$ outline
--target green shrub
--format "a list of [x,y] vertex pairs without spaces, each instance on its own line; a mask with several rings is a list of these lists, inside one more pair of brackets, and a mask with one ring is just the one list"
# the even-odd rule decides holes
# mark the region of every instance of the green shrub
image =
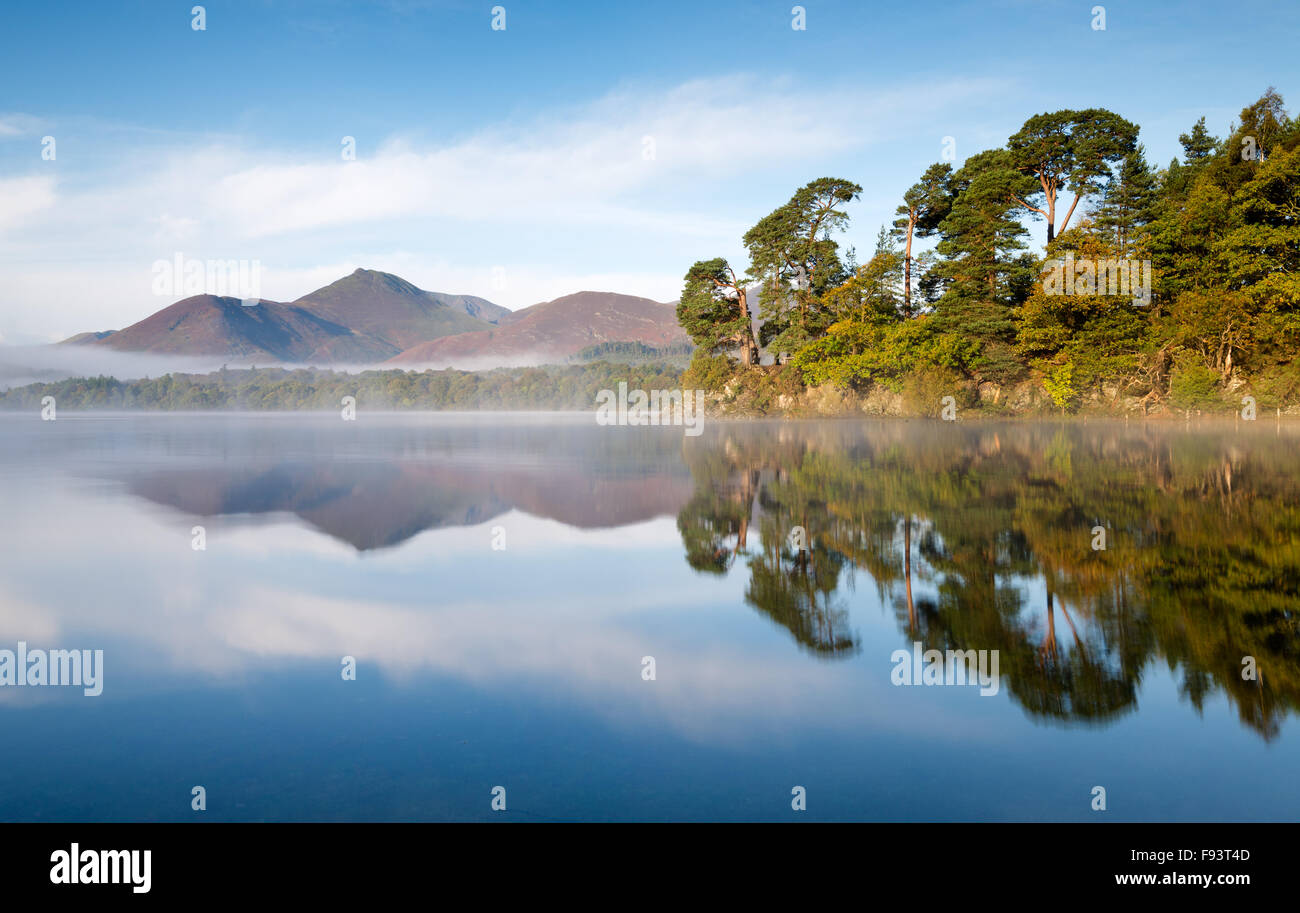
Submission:
[[701,389],[711,392],[721,391],[736,372],[737,363],[727,355],[710,355],[702,349],[697,349],[689,366],[682,376],[682,386],[686,389]]
[[971,408],[976,402],[970,388],[960,373],[952,369],[940,366],[931,365],[917,369],[904,377],[901,391],[904,410],[910,414],[935,417],[939,417],[943,407],[943,397],[952,396],[958,409]]
[[1180,353],[1175,359],[1175,365],[1170,376],[1170,403],[1176,408],[1185,410],[1222,408],[1225,404],[1220,392],[1218,373],[1207,366],[1198,358],[1191,353]]
[[1051,398],[1055,406],[1064,412],[1067,407],[1072,404],[1077,397],[1077,391],[1074,384],[1075,367],[1072,361],[1067,360],[1063,363],[1043,365],[1043,387]]
[[733,401],[735,408],[742,413],[762,415],[788,411],[794,403],[779,404],[779,400],[782,396],[795,400],[804,392],[805,387],[798,369],[790,365],[741,368],[731,379],[734,394]]
[[1251,379],[1250,388],[1260,407],[1273,408],[1284,407],[1300,398],[1300,361],[1287,364],[1271,366]]

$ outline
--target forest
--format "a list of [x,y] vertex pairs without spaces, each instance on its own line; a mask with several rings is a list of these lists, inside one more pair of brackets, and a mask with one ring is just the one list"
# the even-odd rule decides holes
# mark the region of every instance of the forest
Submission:
[[[834,239],[849,223],[846,208],[863,190],[851,180],[828,177],[812,180],[743,235],[747,265],[716,258],[695,262],[685,275],[677,317],[698,348],[683,382],[743,402],[758,390],[795,399],[809,388],[834,389],[851,405],[875,394],[901,401],[906,412],[936,415],[942,395],[986,412],[1192,413],[1252,409],[1300,410],[1300,119],[1289,117],[1282,97],[1272,87],[1244,109],[1226,136],[1214,136],[1202,117],[1178,137],[1183,154],[1160,168],[1149,163],[1136,124],[1107,109],[1062,110],[1032,116],[1001,147],[978,152],[960,163],[935,162],[900,196],[895,222],[880,229],[874,250],[864,264]],[[1029,225],[1045,223],[1046,250],[1031,249]],[[776,397],[759,395],[757,412]]]
[[225,369],[207,374],[175,374],[125,381],[110,377],[76,378],[0,391],[0,409],[41,409],[43,397],[53,396],[58,409],[241,410],[336,410],[345,396],[356,397],[358,410],[372,409],[387,410],[590,410],[601,389],[614,389],[621,380],[638,389],[669,389],[678,387],[680,370],[657,364],[627,365],[601,361],[588,364],[507,369],[479,372],[452,370],[414,372],[399,370],[365,371],[358,374],[330,370],[269,368]]

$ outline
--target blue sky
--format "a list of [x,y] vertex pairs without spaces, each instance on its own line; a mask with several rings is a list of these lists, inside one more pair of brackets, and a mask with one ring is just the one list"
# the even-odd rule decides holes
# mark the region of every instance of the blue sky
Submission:
[[[672,300],[691,261],[720,254],[743,262],[740,235],[802,183],[824,174],[854,179],[865,188],[844,241],[868,252],[901,193],[953,138],[958,159],[1000,143],[1031,114],[1065,107],[1106,106],[1138,123],[1152,163],[1165,164],[1178,151],[1177,136],[1203,114],[1218,136],[1270,84],[1295,104],[1300,3],[1108,2],[1105,31],[1092,28],[1097,0],[996,0],[974,3],[847,3],[805,0],[806,30],[791,29],[793,2],[654,3],[260,0],[206,3],[206,31],[194,31],[188,2],[6,3],[0,23],[0,342],[27,343],[127,325],[178,298],[153,294],[151,264],[174,257],[259,260],[262,297],[290,300],[361,266],[392,270],[428,289],[478,294],[515,308],[591,287]],[[493,5],[506,8],[505,30],[491,29]],[[356,138],[356,161],[340,156],[344,136]],[[55,160],[40,157],[45,136],[55,137]]]

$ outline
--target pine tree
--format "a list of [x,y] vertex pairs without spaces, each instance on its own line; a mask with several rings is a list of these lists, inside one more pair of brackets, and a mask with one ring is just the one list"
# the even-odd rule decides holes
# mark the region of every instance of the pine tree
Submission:
[[[1020,206],[1046,219],[1048,243],[1052,241],[1058,231],[1065,231],[1079,203],[1087,197],[1101,191],[1113,165],[1121,161],[1135,147],[1138,127],[1104,108],[1080,110],[1064,110],[1032,116],[1007,142],[1010,166],[1034,179],[1027,192],[1015,194],[1013,198]],[[1062,192],[1073,192],[1073,200],[1062,221],[1057,225],[1058,204],[1063,203]]]
[[810,182],[796,191],[789,201],[759,221],[742,239],[751,256],[751,279],[761,283],[762,342],[772,347],[778,360],[790,355],[824,331],[831,321],[820,301],[821,296],[847,278],[831,233],[844,228],[849,218],[841,206],[858,198],[863,188],[847,180],[825,177]]
[[1206,128],[1205,117],[1201,116],[1190,132],[1179,136],[1179,141],[1184,151],[1184,163],[1193,168],[1209,159],[1215,152],[1219,144],[1219,140],[1211,135]]
[[1029,289],[1023,279],[1029,265],[1016,254],[1026,248],[1023,239],[1028,232],[1015,217],[1016,199],[1024,196],[1034,180],[1015,169],[1006,150],[991,150],[972,156],[952,178],[957,192],[950,211],[940,226],[941,239],[936,249],[942,259],[933,270],[943,278],[945,289],[935,308],[936,329],[976,341],[982,348],[976,366],[991,376],[1007,377],[1015,373],[1016,365],[1011,347],[1015,336],[1015,307]]
[[739,347],[742,363],[748,365],[758,361],[744,281],[722,257],[707,261],[697,261],[685,275],[685,285],[677,307],[678,322],[704,354],[713,354],[726,348]]
[[1126,156],[1115,177],[1109,184],[1095,212],[1095,221],[1098,227],[1112,233],[1120,251],[1127,256],[1133,253],[1135,240],[1142,228],[1151,222],[1155,215],[1157,180],[1145,159],[1143,146],[1139,146]]
[[915,261],[912,251],[914,237],[928,237],[936,233],[940,224],[950,211],[952,203],[952,190],[950,183],[953,168],[945,163],[936,163],[928,168],[920,180],[904,193],[904,203],[895,210],[898,217],[893,224],[894,235],[904,243],[903,257],[904,277],[903,281],[904,301],[904,312],[910,316],[915,312],[912,306],[912,265]]

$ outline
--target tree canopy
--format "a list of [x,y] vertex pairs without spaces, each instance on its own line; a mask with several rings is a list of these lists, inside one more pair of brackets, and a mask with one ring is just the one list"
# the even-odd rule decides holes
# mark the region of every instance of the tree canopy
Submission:
[[[766,371],[793,369],[801,383],[859,393],[940,385],[993,391],[980,402],[993,409],[1008,386],[1027,391],[1020,399],[1054,409],[1215,410],[1239,409],[1244,395],[1277,409],[1300,407],[1300,122],[1288,114],[1280,94],[1269,87],[1219,139],[1200,118],[1178,137],[1184,155],[1161,170],[1149,165],[1136,125],[1106,108],[1069,109],[1033,115],[1000,147],[978,151],[956,165],[933,163],[906,189],[870,260],[859,266],[837,243],[862,187],[846,179],[826,177],[809,182],[742,236],[751,260],[742,282],[760,299],[760,354]],[[683,294],[693,339],[714,359],[737,351],[733,311],[707,297],[733,299],[743,283],[728,271],[729,290],[707,293],[692,272]],[[1031,243],[1033,222],[1045,222],[1047,242],[1042,249]],[[732,389],[747,375],[726,378]]]

